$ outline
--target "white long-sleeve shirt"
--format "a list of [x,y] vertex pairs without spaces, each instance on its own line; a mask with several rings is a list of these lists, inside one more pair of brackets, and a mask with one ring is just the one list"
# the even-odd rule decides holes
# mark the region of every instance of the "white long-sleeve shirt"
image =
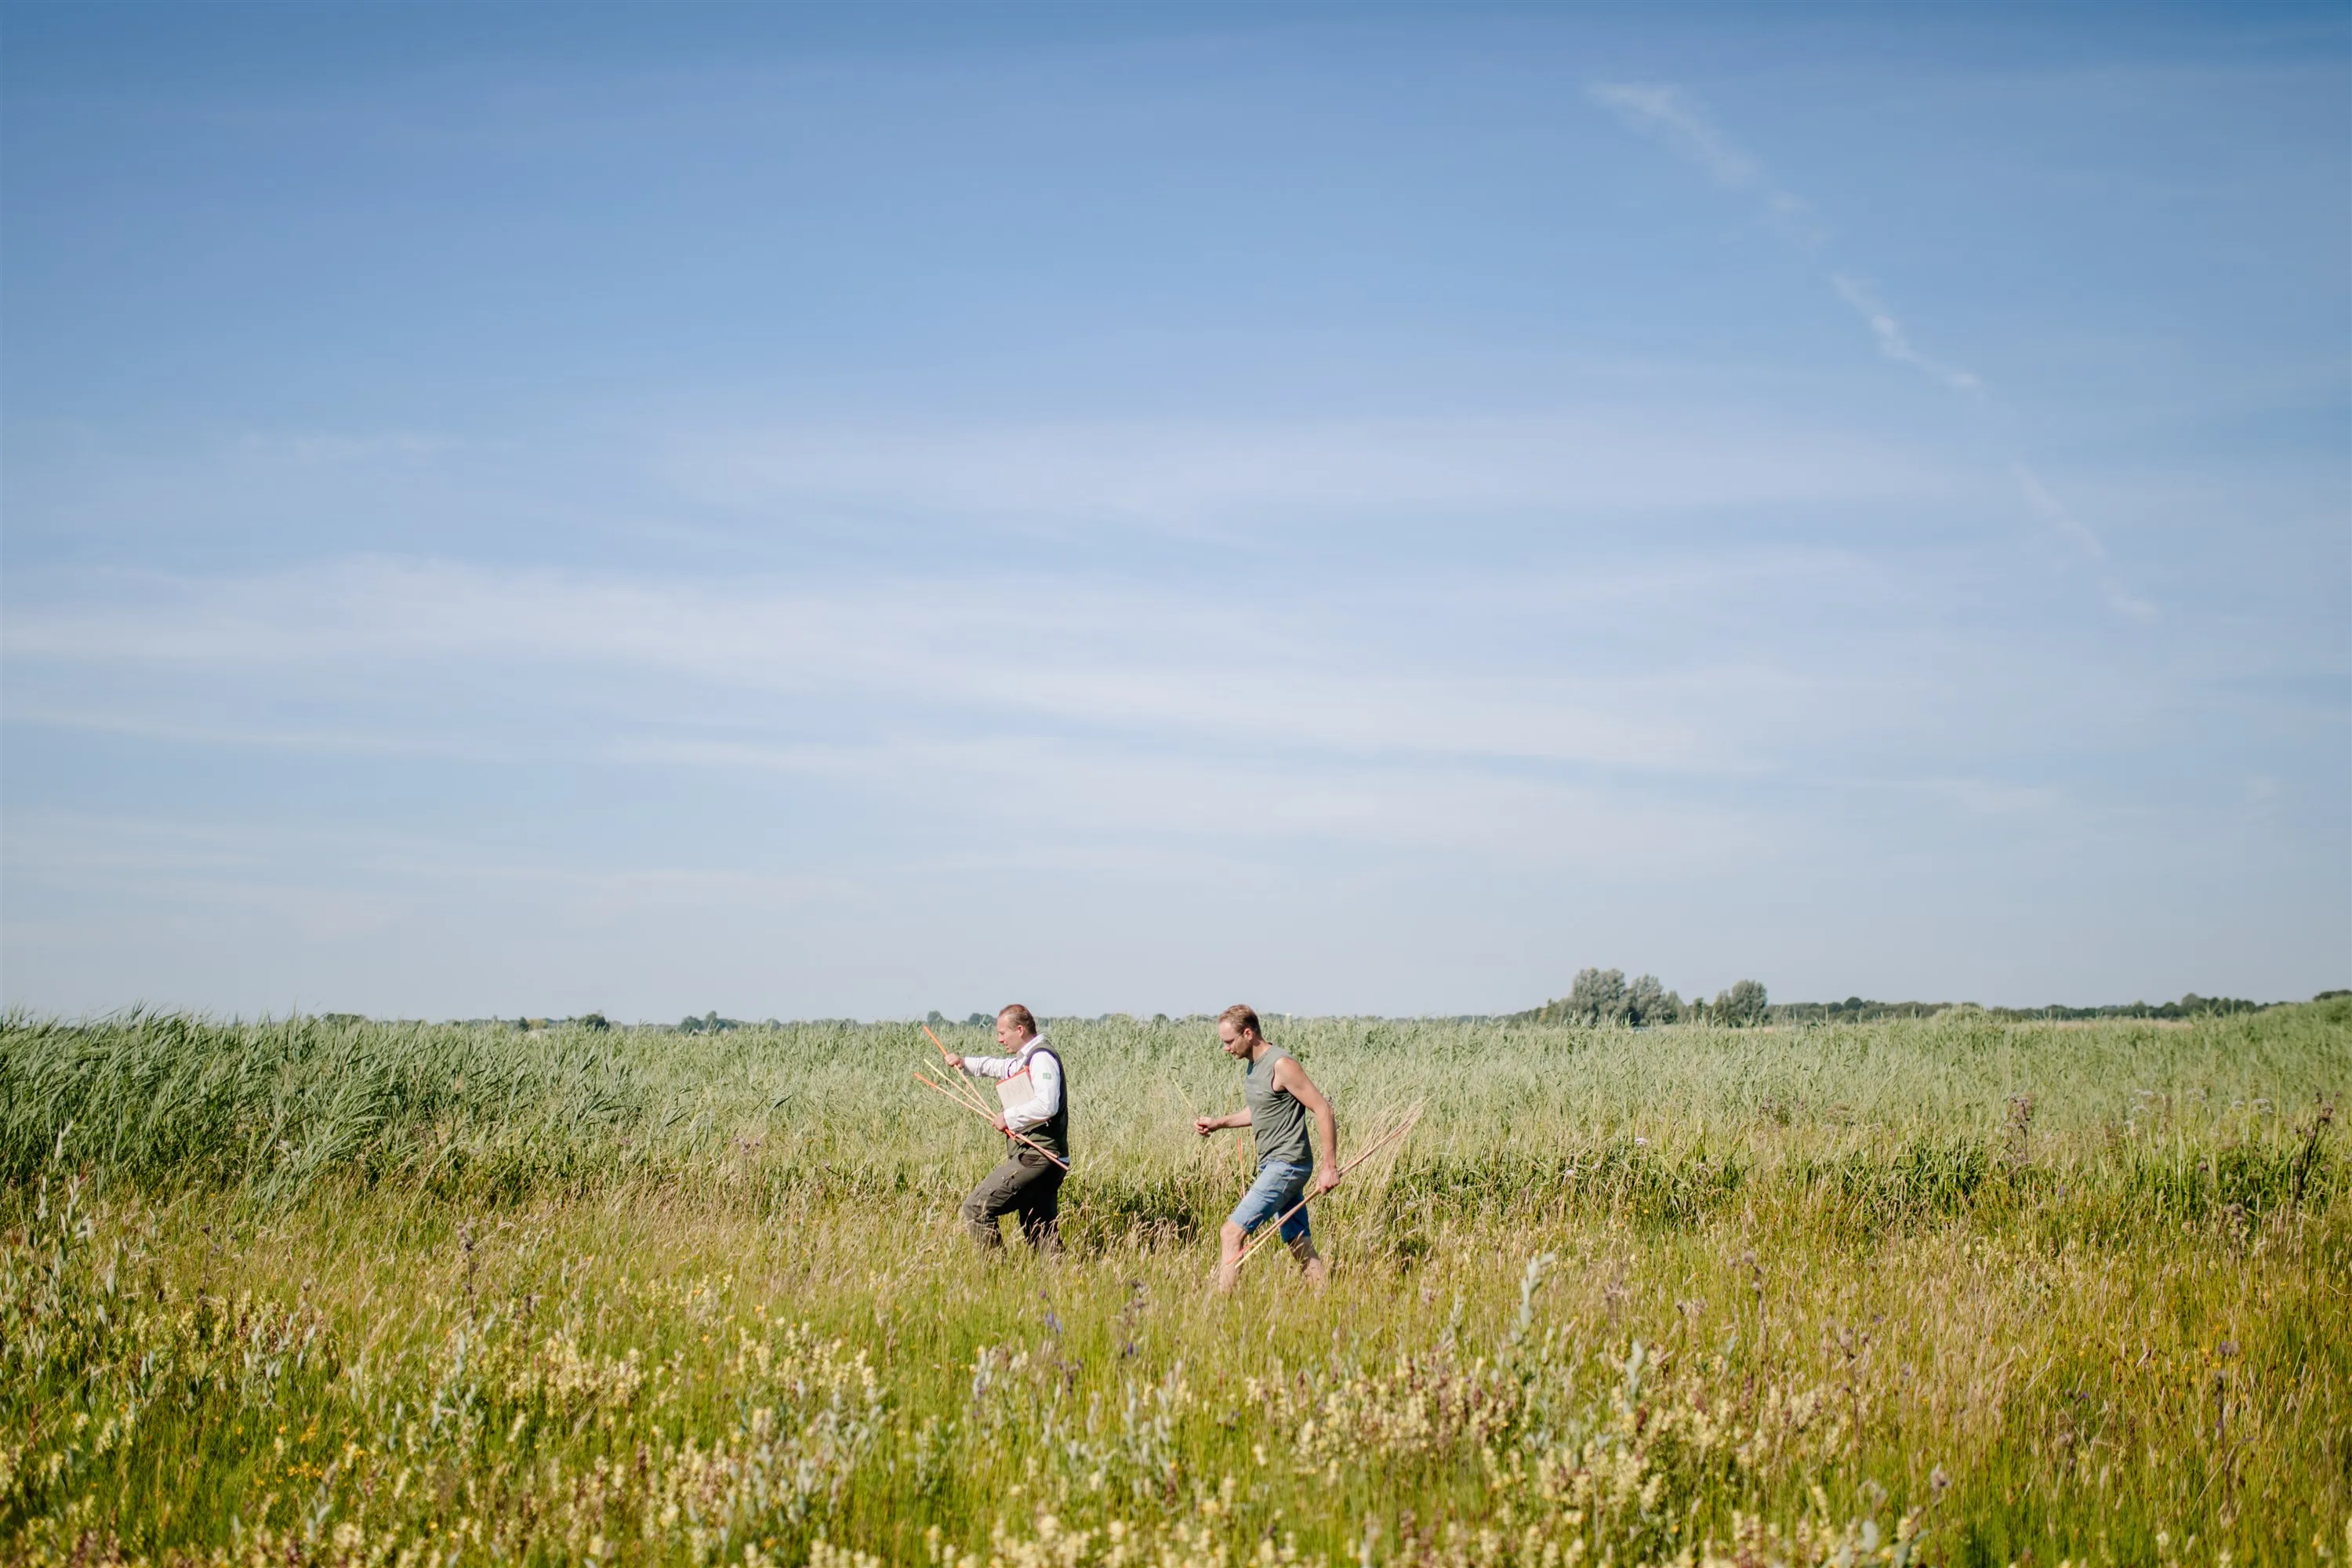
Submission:
[[1048,1121],[1061,1109],[1063,1090],[1062,1075],[1057,1054],[1049,1049],[1046,1037],[1042,1034],[1033,1036],[1013,1057],[1006,1058],[963,1057],[963,1068],[973,1075],[1002,1081],[1026,1073],[1030,1080],[1031,1097],[1027,1105],[1018,1111],[1007,1111],[1004,1120],[1012,1131],[1026,1132]]

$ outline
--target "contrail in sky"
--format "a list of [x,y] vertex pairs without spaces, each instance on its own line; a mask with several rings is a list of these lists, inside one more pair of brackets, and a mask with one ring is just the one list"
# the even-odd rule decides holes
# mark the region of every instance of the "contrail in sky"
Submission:
[[[1774,178],[1763,162],[1724,132],[1695,95],[1673,84],[1597,82],[1588,85],[1588,97],[1631,128],[1666,145],[1724,188],[1755,197],[1781,230],[1817,250],[1826,245],[1826,236],[1812,220],[1814,209]],[[1832,270],[1828,279],[1842,300],[1863,320],[1884,358],[1910,367],[1957,395],[1980,403],[1987,394],[1982,379],[1973,372],[1930,356],[1916,347],[1900,320],[1868,284],[1846,273]],[[2087,562],[2105,563],[2108,555],[2099,538],[2020,460],[2011,465],[2029,510]],[[2106,575],[2100,580],[2109,605],[2121,614],[2144,620],[2156,615],[2155,607]]]

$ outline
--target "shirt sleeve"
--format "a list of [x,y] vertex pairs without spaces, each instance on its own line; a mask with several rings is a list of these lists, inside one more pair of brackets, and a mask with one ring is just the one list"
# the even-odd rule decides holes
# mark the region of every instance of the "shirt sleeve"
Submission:
[[1060,1110],[1063,1089],[1061,1071],[1056,1054],[1040,1049],[1028,1058],[1027,1066],[1032,1079],[1033,1094],[1027,1110],[1006,1117],[1006,1125],[1012,1131],[1027,1131],[1049,1121]]
[[963,1068],[973,1075],[996,1079],[1002,1079],[1012,1075],[1015,1068],[1015,1058],[978,1058],[967,1056],[962,1058]]

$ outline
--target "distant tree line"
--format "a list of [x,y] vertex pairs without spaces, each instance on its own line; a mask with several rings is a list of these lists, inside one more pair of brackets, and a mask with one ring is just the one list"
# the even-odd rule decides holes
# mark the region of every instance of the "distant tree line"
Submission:
[[[1972,1010],[2003,1020],[2079,1020],[2129,1018],[2177,1020],[2264,1011],[2271,1007],[2295,1005],[2288,1002],[2261,1002],[2240,998],[2203,997],[2192,992],[2178,1000],[2151,1005],[2145,1002],[2078,1007],[2058,1005],[2032,1007],[1980,1007],[1974,1004],[1873,1003],[1851,997],[1843,1004],[1795,1004],[1798,1008],[1822,1009],[1821,1016],[1869,1017],[1932,1016],[1942,1011]],[[2314,999],[2323,999],[2341,993],[2327,992]],[[1791,1021],[1806,1021],[1792,1012]]]
[[[2201,996],[2192,992],[2175,1001],[2154,1004],[2143,1002],[2090,1006],[1985,1007],[1972,1003],[1878,1002],[1852,996],[1841,1003],[1797,1003],[1778,1005],[1770,1009],[1773,1021],[1795,1023],[1853,1021],[1932,1016],[1947,1012],[1970,1012],[2006,1021],[2126,1019],[2179,1020],[2258,1012],[2292,1003],[2267,1003],[2241,998]],[[2352,993],[2323,991],[2315,1001]]]
[[779,1026],[779,1020],[772,1018],[761,1022],[734,1019],[721,1016],[712,1010],[698,1017],[688,1015],[675,1028],[675,1032],[690,1035],[722,1033],[745,1028]]
[[[1711,1003],[1696,998],[1686,1003],[1650,974],[1627,982],[1621,969],[1585,968],[1577,973],[1568,995],[1527,1011],[1506,1016],[1506,1021],[1640,1027],[1684,1022],[1742,1027],[1771,1024],[1827,1023],[1929,1017],[1949,1012],[1970,1012],[2002,1020],[2189,1019],[2256,1012],[2288,1004],[2188,994],[2177,1001],[2084,1006],[1984,1007],[1973,1003],[1886,1002],[1851,996],[1841,1002],[1771,1003],[1762,983],[1742,979],[1718,994]],[[2352,989],[2319,992],[2315,1002],[2352,995]]]

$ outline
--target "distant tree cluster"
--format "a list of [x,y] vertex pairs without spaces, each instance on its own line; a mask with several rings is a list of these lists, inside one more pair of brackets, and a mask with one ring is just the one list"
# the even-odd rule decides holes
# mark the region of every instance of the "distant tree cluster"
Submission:
[[1718,998],[1717,1009],[1709,1009],[1702,1003],[1685,1004],[1676,992],[1665,988],[1655,975],[1641,974],[1629,983],[1621,969],[1588,968],[1576,973],[1569,994],[1526,1013],[1512,1016],[1515,1019],[1536,1022],[1633,1027],[1654,1026],[1705,1016],[1714,1010],[1745,1020],[1748,995],[1740,987],[1752,987],[1755,1008],[1762,1007],[1763,987],[1745,980]]
[[681,1020],[675,1032],[692,1035],[722,1033],[752,1026],[741,1020],[721,1017],[713,1010],[699,1017],[688,1016]]
[[1768,1022],[1772,1011],[1766,988],[1761,983],[1751,979],[1742,979],[1719,994],[1706,1012],[1709,1021],[1738,1027],[1755,1026]]

